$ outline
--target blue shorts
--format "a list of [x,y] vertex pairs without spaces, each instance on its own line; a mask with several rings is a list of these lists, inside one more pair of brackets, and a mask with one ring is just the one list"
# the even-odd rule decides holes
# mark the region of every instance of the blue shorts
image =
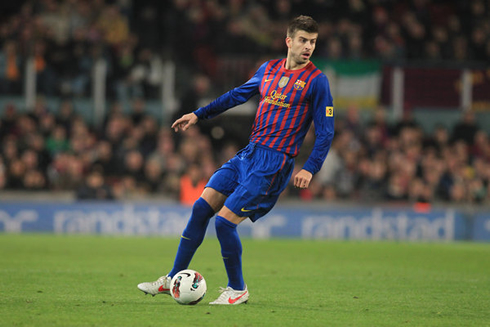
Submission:
[[253,221],[255,221],[269,212],[278,200],[279,195],[283,192],[287,185],[291,176],[294,166],[294,158],[286,154],[250,142],[249,145],[240,151],[231,159],[215,172],[206,186],[212,188],[228,197],[224,204],[229,209],[237,215],[241,217],[248,217]]

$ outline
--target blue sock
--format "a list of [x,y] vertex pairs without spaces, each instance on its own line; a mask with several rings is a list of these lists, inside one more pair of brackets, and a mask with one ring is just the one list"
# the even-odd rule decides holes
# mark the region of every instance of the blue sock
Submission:
[[193,205],[192,213],[187,225],[182,234],[180,242],[175,259],[173,268],[168,274],[171,278],[180,271],[188,268],[191,260],[197,249],[203,241],[210,218],[214,216],[215,212],[203,198],[199,198]]
[[221,246],[221,251],[228,277],[228,286],[236,290],[245,290],[245,284],[243,279],[241,258],[242,252],[242,245],[237,230],[237,225],[220,216],[217,216],[215,225],[218,239]]

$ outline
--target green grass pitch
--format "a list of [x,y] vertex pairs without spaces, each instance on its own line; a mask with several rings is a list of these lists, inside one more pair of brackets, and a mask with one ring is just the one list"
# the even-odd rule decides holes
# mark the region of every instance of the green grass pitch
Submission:
[[266,240],[243,239],[244,275],[251,294],[247,305],[215,307],[207,304],[219,295],[219,286],[225,286],[226,279],[217,239],[207,238],[197,253],[190,268],[200,271],[207,281],[208,291],[203,301],[195,306],[181,306],[167,296],[146,296],[135,287],[140,282],[154,280],[170,269],[178,243],[178,239],[132,237],[64,236],[30,234],[24,235],[0,234],[0,326],[479,326],[490,326],[490,244],[460,243],[351,242],[342,241]]

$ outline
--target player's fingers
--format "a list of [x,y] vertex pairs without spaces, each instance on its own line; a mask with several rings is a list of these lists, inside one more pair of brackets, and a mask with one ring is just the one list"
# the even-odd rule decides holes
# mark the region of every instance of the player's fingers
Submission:
[[182,128],[185,123],[185,121],[181,118],[177,119],[172,125],[171,128],[173,128],[176,133],[179,129],[179,128],[182,129]]
[[309,181],[306,179],[302,179],[301,182],[301,186],[299,187],[304,188],[306,188],[304,189],[308,188],[309,184]]
[[176,122],[175,120],[171,126],[171,128],[177,127],[175,126],[178,125],[181,119],[180,117],[178,120],[177,118]]
[[179,120],[177,120],[171,125],[172,126],[170,127],[176,131],[178,130]]
[[180,126],[180,128],[183,132],[187,130],[189,127],[189,123],[187,122],[183,122]]

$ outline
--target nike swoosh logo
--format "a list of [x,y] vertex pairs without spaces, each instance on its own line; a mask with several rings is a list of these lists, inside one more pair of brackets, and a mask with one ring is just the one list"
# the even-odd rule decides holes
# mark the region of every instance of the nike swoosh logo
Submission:
[[229,304],[233,304],[249,292],[247,291],[245,292],[239,296],[233,299],[230,297],[228,300]]
[[169,289],[167,289],[163,288],[163,285],[159,287],[158,291],[161,292],[166,292],[171,290]]
[[275,78],[270,78],[272,79],[266,79],[265,81],[266,83],[273,80]]
[[249,212],[253,210],[248,210],[244,208],[242,208],[241,211],[244,212]]

